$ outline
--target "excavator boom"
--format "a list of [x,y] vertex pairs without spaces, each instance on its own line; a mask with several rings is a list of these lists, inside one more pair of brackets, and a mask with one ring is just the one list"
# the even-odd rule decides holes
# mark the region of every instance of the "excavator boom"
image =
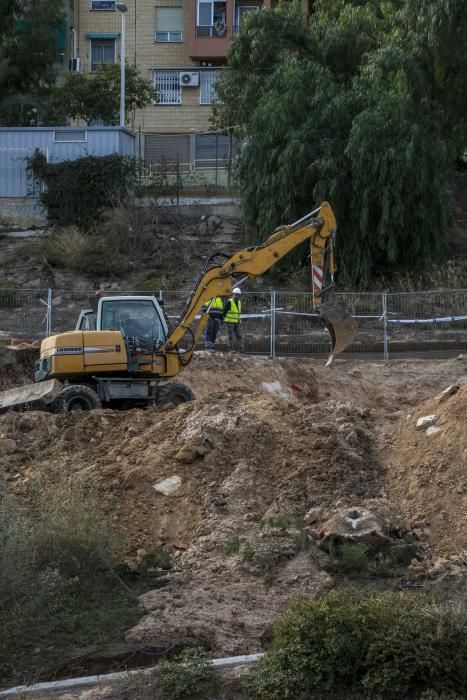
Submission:
[[[324,201],[319,208],[311,212],[293,224],[281,227],[274,232],[259,245],[245,248],[237,252],[220,265],[210,267],[203,273],[193,291],[181,316],[169,335],[166,344],[160,349],[161,353],[177,352],[176,347],[190,328],[191,324],[209,300],[218,296],[231,296],[233,283],[238,278],[261,276],[292,250],[305,241],[310,241],[313,280],[320,274],[323,282],[326,264],[326,253],[330,252],[330,272],[333,276],[334,266],[332,242],[336,229],[336,221],[331,206]],[[331,354],[327,364],[330,364],[335,353],[342,352],[353,340],[357,332],[357,324],[349,315],[342,304],[322,303],[323,288],[314,283],[313,290],[314,304],[330,333],[332,343]],[[193,335],[192,349],[183,355],[184,365],[189,361],[196,341],[200,336],[207,320],[207,314],[203,313]]]

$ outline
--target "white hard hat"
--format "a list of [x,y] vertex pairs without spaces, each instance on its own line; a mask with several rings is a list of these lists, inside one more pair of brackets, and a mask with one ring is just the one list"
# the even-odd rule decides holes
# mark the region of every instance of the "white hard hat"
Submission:
[[233,294],[237,294],[241,295],[241,293],[242,293],[240,288],[239,287],[235,287],[233,290]]

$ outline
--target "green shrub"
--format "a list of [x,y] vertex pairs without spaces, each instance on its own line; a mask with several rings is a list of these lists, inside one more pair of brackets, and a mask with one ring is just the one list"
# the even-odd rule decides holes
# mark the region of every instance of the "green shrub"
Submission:
[[362,543],[341,543],[330,548],[330,554],[335,556],[335,561],[331,568],[337,573],[348,574],[364,572],[368,570],[368,547]]
[[393,594],[357,599],[348,594],[333,594],[318,600],[294,603],[290,612],[274,626],[273,645],[250,676],[250,690],[256,698],[275,700],[286,698],[341,697],[350,692],[359,693],[366,698],[418,698],[425,691],[465,694],[467,690],[467,657],[466,612],[447,608],[437,609],[425,599]]
[[55,230],[44,242],[42,250],[47,263],[54,267],[69,269],[82,273],[96,276],[117,275],[126,272],[128,268],[128,261],[123,254],[110,243],[94,234],[86,233],[74,226]]
[[25,673],[33,674],[43,666],[58,663],[67,650],[91,644],[121,641],[125,630],[136,623],[140,616],[137,603],[120,584],[112,569],[116,549],[120,544],[114,537],[110,519],[101,514],[102,503],[95,492],[85,484],[63,485],[50,489],[47,484],[38,485],[25,511],[0,481],[0,658],[0,683],[25,679]]
[[170,699],[204,697],[214,685],[214,671],[205,650],[193,648],[184,650],[174,661],[165,660],[159,663],[158,668],[161,688],[165,697]]
[[136,290],[145,291],[151,291],[156,292],[161,289],[168,289],[170,286],[170,281],[167,276],[163,273],[150,273],[150,274],[142,276],[138,278],[135,284]]
[[118,202],[126,201],[135,181],[136,171],[134,159],[123,157],[116,154],[100,157],[88,156],[74,160],[55,163],[48,163],[42,152],[36,151],[35,155],[28,160],[28,167],[34,176],[46,184],[46,189],[41,196],[41,201],[47,209],[49,218],[62,225],[77,225],[86,227],[100,218],[105,208],[113,206]]
[[226,541],[224,548],[224,555],[228,557],[239,553],[241,544],[240,538],[237,536],[233,536]]

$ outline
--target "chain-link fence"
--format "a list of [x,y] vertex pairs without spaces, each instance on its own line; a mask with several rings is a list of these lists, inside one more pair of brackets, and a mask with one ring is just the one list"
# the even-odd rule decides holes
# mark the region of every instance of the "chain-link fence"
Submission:
[[[350,313],[357,320],[359,331],[353,343],[345,354],[361,356],[368,354],[384,358],[428,352],[433,355],[445,356],[454,355],[467,350],[467,289],[403,293],[337,293],[334,299],[344,301]],[[307,292],[267,291],[263,292],[244,292],[242,299],[242,325],[246,352],[268,356],[319,355],[329,352],[329,335],[313,307],[312,294]],[[75,328],[81,310],[91,309],[95,294],[93,290],[11,289],[0,289],[0,338],[36,339]],[[111,289],[105,295],[141,295],[154,296],[162,303],[170,326],[175,324],[190,294],[189,290],[164,290],[144,291]],[[221,351],[227,347],[226,329],[222,325],[218,338],[217,348]]]

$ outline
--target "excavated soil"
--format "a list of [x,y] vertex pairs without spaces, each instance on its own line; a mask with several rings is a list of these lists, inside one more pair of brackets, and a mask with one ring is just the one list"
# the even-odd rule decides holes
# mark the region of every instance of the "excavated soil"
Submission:
[[[408,415],[406,419],[394,434],[388,457],[389,468],[387,475],[389,497],[400,505],[403,510],[411,515],[415,525],[427,533],[434,549],[441,555],[450,555],[466,547],[467,539],[467,384],[463,383],[458,390],[424,402]],[[417,429],[417,420],[425,416],[435,416],[432,430]]]
[[[217,656],[260,650],[268,625],[296,594],[316,595],[336,585],[325,569],[329,557],[313,543],[303,547],[303,522],[315,527],[341,508],[371,505],[373,499],[390,499],[420,533],[420,538],[433,554],[458,555],[467,540],[466,501],[466,437],[467,393],[465,360],[365,362],[339,360],[328,369],[321,362],[302,359],[277,360],[198,353],[181,379],[192,387],[198,400],[174,409],[118,412],[109,410],[61,415],[33,412],[0,415],[0,466],[10,488],[27,504],[38,482],[48,489],[83,478],[98,490],[103,509],[111,515],[116,528],[127,533],[122,556],[129,563],[162,545],[173,554],[177,568],[167,575],[167,587],[146,593],[141,600],[152,612],[127,634],[128,642],[141,643],[157,640],[158,645],[186,639],[204,641]],[[428,435],[415,427],[418,417],[436,413],[438,432]],[[168,496],[153,487],[175,476],[179,487]],[[442,400],[434,398],[455,381],[461,388]],[[3,374],[4,387],[13,378]]]

